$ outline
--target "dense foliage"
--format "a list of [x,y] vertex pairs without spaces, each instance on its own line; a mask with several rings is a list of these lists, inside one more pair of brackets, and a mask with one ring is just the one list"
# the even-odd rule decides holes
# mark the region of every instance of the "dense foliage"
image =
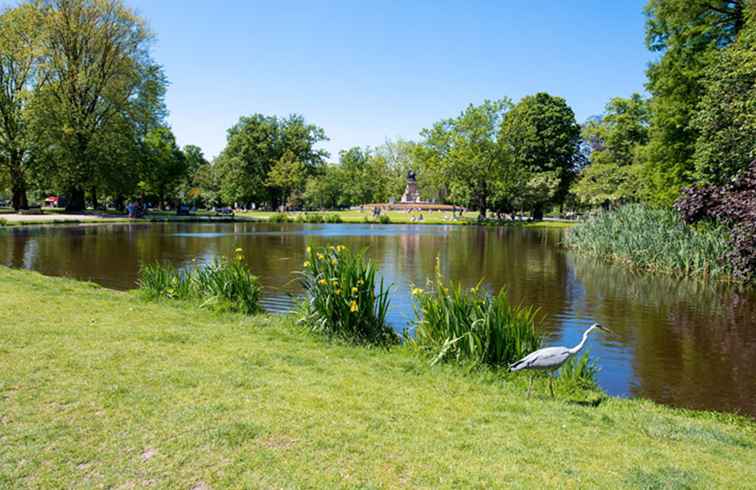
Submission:
[[375,345],[389,345],[398,342],[398,337],[387,323],[386,318],[389,306],[389,288],[385,287],[382,278],[378,283],[376,275],[377,269],[374,263],[364,258],[364,253],[354,252],[342,246],[332,247],[308,248],[307,257],[301,277],[308,298],[302,323],[315,332],[351,342]]
[[458,285],[447,286],[444,282],[437,264],[435,281],[428,284],[428,290],[417,288],[412,290],[417,302],[417,318],[414,338],[408,340],[416,349],[430,357],[432,364],[450,361],[490,367],[506,367],[526,354],[539,348],[542,339],[536,332],[536,310],[531,307],[519,307],[511,304],[504,290],[493,296],[478,287],[467,290]]
[[697,228],[687,225],[675,210],[650,208],[639,204],[629,204],[615,210],[595,212],[585,223],[577,225],[567,233],[566,244],[579,252],[623,263],[643,269],[683,275],[728,278],[733,272],[732,267],[725,259],[730,249],[728,232],[720,226],[713,225]]
[[687,223],[695,223],[703,221],[713,221],[726,224],[730,228],[731,240],[731,247],[727,255],[734,274],[747,281],[756,278],[756,159],[734,182],[721,186],[710,185],[686,189],[675,206]]

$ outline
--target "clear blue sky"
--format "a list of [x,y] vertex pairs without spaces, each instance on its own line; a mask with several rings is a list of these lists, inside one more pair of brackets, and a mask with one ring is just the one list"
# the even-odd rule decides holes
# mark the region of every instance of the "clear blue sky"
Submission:
[[467,104],[507,96],[515,100],[540,90],[565,97],[580,121],[600,112],[609,98],[643,90],[647,63],[654,57],[643,46],[643,0],[426,1],[422,0],[383,2],[342,1],[150,0],[127,0],[150,24],[157,37],[153,52],[155,59],[162,64],[171,83],[167,97],[171,123],[180,145],[197,144],[212,158],[225,146],[226,131],[242,115],[257,113],[283,115],[302,113],[307,120],[324,128],[330,139],[324,146],[336,160],[338,151],[353,146],[376,146],[393,137],[416,138],[420,130],[435,121],[458,114]]

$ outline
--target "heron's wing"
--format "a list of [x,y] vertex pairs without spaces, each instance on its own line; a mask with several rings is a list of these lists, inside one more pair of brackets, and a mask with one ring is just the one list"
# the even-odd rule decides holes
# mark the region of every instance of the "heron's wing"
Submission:
[[566,361],[570,354],[568,349],[564,347],[550,347],[538,350],[526,356],[510,366],[511,371],[518,371],[524,369],[546,369],[558,367]]

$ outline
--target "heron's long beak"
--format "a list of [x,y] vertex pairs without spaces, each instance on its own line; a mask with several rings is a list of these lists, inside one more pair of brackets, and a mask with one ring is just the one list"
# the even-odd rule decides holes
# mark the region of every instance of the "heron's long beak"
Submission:
[[616,336],[617,334],[609,329],[601,325],[598,325],[598,328],[609,334],[614,335]]

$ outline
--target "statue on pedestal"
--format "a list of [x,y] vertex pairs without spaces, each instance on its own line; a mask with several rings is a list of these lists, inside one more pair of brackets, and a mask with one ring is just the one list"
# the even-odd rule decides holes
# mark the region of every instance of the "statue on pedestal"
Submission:
[[417,189],[416,174],[411,168],[407,174],[407,185],[404,193],[401,199],[401,203],[413,203],[420,202],[420,198],[419,193]]

